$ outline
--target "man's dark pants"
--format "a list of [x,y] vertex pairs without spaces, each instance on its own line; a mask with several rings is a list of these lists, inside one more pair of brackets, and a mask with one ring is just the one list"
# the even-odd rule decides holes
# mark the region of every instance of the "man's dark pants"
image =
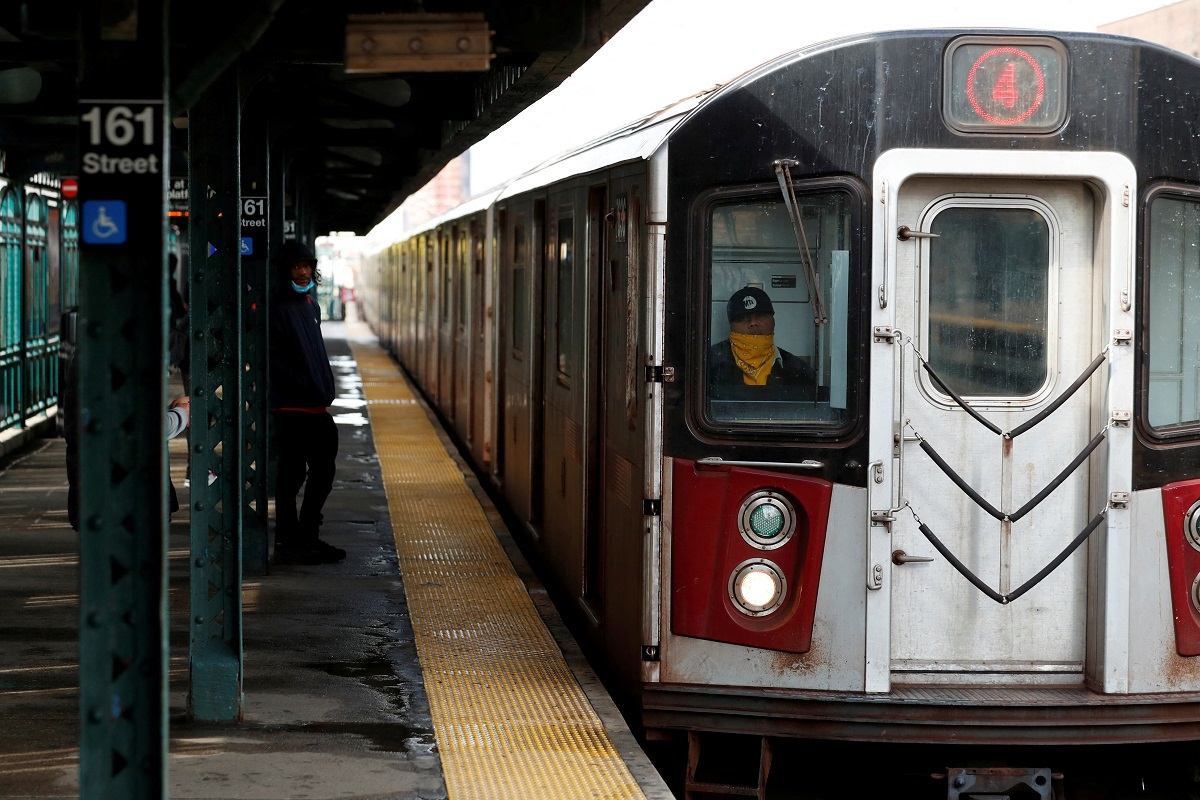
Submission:
[[[275,411],[277,470],[275,489],[276,545],[281,541],[298,545],[318,539],[322,508],[331,491],[335,472],[335,461],[338,450],[338,432],[332,417],[328,412]],[[304,485],[304,500],[298,516],[296,510],[296,497]]]

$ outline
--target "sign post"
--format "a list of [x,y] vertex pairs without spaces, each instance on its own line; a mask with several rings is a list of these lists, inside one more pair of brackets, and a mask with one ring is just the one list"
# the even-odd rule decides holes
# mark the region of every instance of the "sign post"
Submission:
[[152,798],[166,796],[167,742],[167,467],[165,438],[166,380],[166,198],[169,145],[164,110],[166,98],[166,0],[149,0],[131,6],[130,19],[114,20],[104,4],[81,5],[83,26],[80,96],[79,174],[75,187],[80,205],[80,333],[74,370],[79,380],[64,389],[78,396],[80,474],[80,797]]

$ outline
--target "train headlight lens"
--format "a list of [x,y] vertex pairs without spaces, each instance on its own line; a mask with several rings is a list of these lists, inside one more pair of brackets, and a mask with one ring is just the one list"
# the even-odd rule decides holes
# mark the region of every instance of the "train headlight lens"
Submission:
[[728,589],[731,600],[738,610],[750,616],[763,616],[771,613],[780,606],[786,593],[786,581],[779,567],[772,562],[761,559],[753,559],[738,565],[730,576]]
[[789,541],[795,532],[797,515],[791,501],[783,494],[769,490],[761,490],[752,493],[744,500],[738,514],[738,529],[744,540],[753,547],[765,550],[771,550],[782,546]]

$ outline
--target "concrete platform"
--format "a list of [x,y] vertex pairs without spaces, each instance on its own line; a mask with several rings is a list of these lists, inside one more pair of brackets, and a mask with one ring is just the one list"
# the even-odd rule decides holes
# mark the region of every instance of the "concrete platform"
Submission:
[[[171,442],[172,472],[183,508],[170,521],[171,671],[169,793],[173,798],[445,798],[447,794],[399,572],[389,516],[369,423],[353,398],[354,364],[340,324],[326,324],[328,348],[349,401],[332,410],[339,423],[340,447],[336,485],[325,510],[323,538],[349,551],[346,561],[336,565],[272,567],[269,576],[247,576],[244,583],[245,721],[240,724],[200,724],[186,720],[188,563],[187,489],[184,484],[185,442]],[[62,439],[42,439],[25,448],[0,469],[0,798],[78,797],[78,542],[66,519],[66,482]],[[617,748],[649,798],[671,796],[586,664],[478,485],[467,476],[505,547]]]

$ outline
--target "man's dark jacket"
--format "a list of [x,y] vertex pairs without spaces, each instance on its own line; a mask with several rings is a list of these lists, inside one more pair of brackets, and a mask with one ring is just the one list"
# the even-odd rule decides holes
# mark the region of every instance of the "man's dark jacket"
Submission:
[[276,292],[272,298],[270,317],[270,408],[302,408],[309,409],[330,406],[335,396],[335,386],[331,367],[321,332],[319,304],[310,295],[315,291],[315,287],[307,293],[301,294],[289,288]]

